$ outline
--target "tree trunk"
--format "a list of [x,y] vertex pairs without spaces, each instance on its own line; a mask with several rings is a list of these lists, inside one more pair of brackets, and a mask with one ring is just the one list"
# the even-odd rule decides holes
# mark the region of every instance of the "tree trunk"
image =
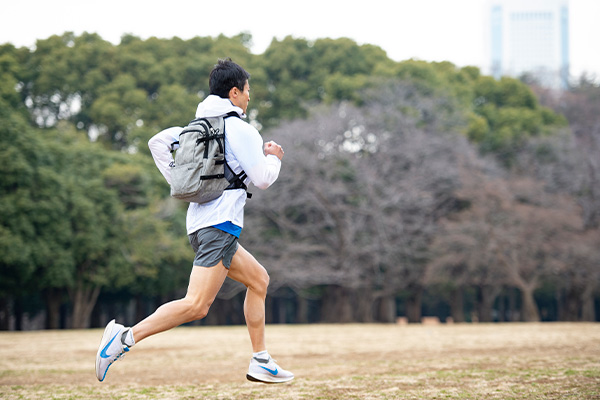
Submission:
[[423,287],[419,285],[411,285],[409,288],[409,295],[406,301],[406,308],[407,318],[409,323],[418,323],[421,321],[422,313],[422,305]]
[[522,320],[526,322],[540,322],[540,317],[539,310],[533,295],[534,291],[534,286],[524,286],[520,288],[521,292],[522,305]]
[[267,295],[265,301],[265,319],[267,324],[272,323],[273,323],[273,297],[269,295]]
[[378,320],[381,322],[392,323],[396,322],[397,314],[396,303],[396,299],[394,295],[386,295],[381,298],[379,304],[379,313]]
[[323,296],[322,315],[322,320],[325,322],[342,323],[352,322],[353,314],[348,291],[346,288],[336,285],[331,285],[326,288],[325,295]]
[[463,287],[458,287],[453,289],[450,295],[450,301],[451,313],[453,321],[457,323],[461,323],[465,321],[464,308],[464,291]]
[[557,320],[560,321],[564,321],[565,319],[565,313],[566,315],[564,300],[564,290],[561,288],[557,288],[555,297],[557,305]]
[[581,312],[581,321],[595,321],[595,310],[594,297],[593,295],[594,291],[594,287],[592,284],[588,284],[584,290],[581,295],[581,305],[582,303]]
[[477,302],[478,318],[479,322],[493,322],[493,304],[495,299],[497,295],[497,289],[489,285],[483,285],[477,287]]
[[499,295],[498,308],[497,312],[498,318],[498,322],[506,322],[506,299],[504,293],[503,293]]
[[148,315],[145,311],[145,306],[146,304],[144,298],[140,295],[139,294],[135,296],[135,321],[137,322],[142,320]]
[[277,303],[277,317],[278,321],[276,321],[280,324],[285,324],[287,319],[287,299],[279,297]]
[[308,323],[308,300],[302,296],[297,294],[296,299],[296,311],[295,322],[297,323],[304,324]]
[[566,295],[564,297],[564,302],[565,302],[563,318],[564,321],[579,321],[579,292],[577,288],[573,285],[568,287],[566,291]]
[[517,291],[513,288],[512,287],[509,291],[508,296],[508,313],[509,321],[514,322],[520,321],[520,317],[519,312],[517,309]]
[[96,303],[100,291],[100,287],[92,287],[86,286],[83,282],[78,281],[75,288],[71,289],[69,292],[70,298],[72,305],[72,315],[71,328],[76,329],[84,329],[89,328],[91,314]]
[[46,329],[60,329],[60,309],[62,301],[62,294],[60,289],[54,288],[50,288],[45,290],[46,310]]
[[22,300],[18,295],[14,300],[14,305],[13,303],[14,308],[15,322],[15,330],[20,331],[24,330],[23,329],[23,313]]
[[355,296],[356,306],[354,307],[355,313],[353,320],[366,323],[373,322],[373,307],[374,299],[372,291],[370,288],[362,287],[355,290]]
[[4,331],[9,330],[10,315],[9,298],[6,296],[0,296],[0,330]]
[[[221,321],[220,318],[224,311],[222,308],[222,300],[217,297],[212,304],[205,318],[201,320],[196,320],[191,322],[192,326],[203,325],[212,326],[219,325]],[[265,322],[269,323],[272,321],[268,320]]]

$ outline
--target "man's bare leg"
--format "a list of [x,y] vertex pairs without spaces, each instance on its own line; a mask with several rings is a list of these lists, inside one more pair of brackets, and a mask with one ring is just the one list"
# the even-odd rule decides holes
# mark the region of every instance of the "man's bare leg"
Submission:
[[294,375],[280,367],[270,356],[266,350],[265,339],[265,301],[269,279],[268,273],[249,252],[240,246],[233,258],[228,275],[229,277],[246,285],[247,289],[244,305],[244,312],[254,354],[251,359],[246,377],[249,381],[267,383],[279,383],[288,382],[294,379]]
[[266,350],[265,339],[265,301],[269,279],[268,273],[262,265],[247,251],[240,244],[231,262],[228,277],[244,284],[247,288],[244,306],[244,312],[247,325],[254,353]]
[[185,323],[204,318],[214,300],[224,281],[227,276],[228,271],[220,261],[216,266],[208,268],[206,267],[194,266],[191,273],[187,292],[184,298],[166,303],[161,306],[152,314],[131,328],[136,343],[150,336],[170,329]]

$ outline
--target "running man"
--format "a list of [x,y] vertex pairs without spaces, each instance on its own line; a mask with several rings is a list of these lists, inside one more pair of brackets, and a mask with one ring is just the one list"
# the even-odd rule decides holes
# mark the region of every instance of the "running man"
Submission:
[[[292,380],[294,375],[278,366],[267,351],[265,343],[265,301],[269,279],[267,271],[253,256],[237,242],[243,226],[243,212],[247,195],[245,189],[225,190],[219,198],[204,204],[190,203],[186,220],[188,238],[196,254],[194,260],[187,291],[184,298],[163,304],[152,314],[132,327],[126,327],[111,320],[105,330],[96,356],[96,375],[99,381],[103,381],[111,364],[119,359],[137,343],[150,336],[205,317],[226,277],[242,282],[247,288],[244,304],[244,313],[253,351],[246,378],[251,381],[269,383],[280,383]],[[267,189],[278,177],[284,152],[281,146],[271,141],[264,144],[258,131],[243,120],[250,100],[249,73],[230,59],[219,60],[211,72],[209,79],[210,95],[197,106],[196,118],[223,116],[233,111],[242,118],[230,117],[226,119],[226,161],[236,174],[246,171],[247,177],[243,182],[247,185],[251,182],[260,189]],[[178,140],[182,127],[173,127],[162,131],[149,140],[149,147],[157,166],[167,181],[171,183],[170,166],[173,161],[170,151],[172,143]]]

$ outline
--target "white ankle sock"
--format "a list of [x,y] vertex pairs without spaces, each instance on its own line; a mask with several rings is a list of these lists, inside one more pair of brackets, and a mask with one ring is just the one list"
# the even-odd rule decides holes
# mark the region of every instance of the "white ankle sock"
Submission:
[[259,352],[256,353],[253,353],[253,357],[256,358],[263,360],[269,360],[270,356],[267,350]]
[[121,340],[123,344],[129,347],[131,347],[135,345],[135,341],[133,337],[132,329],[131,328],[127,328],[123,333]]

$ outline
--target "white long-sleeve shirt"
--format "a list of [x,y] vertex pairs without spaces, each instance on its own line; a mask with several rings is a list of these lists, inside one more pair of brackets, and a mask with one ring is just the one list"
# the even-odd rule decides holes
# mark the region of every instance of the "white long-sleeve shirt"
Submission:
[[[262,138],[257,130],[253,126],[238,118],[233,117],[225,119],[225,157],[228,164],[237,175],[243,170],[248,175],[244,182],[247,186],[251,182],[260,189],[265,189],[275,182],[278,177],[282,162],[274,155],[264,155]],[[243,210],[246,200],[246,191],[242,189],[224,190],[220,197],[207,203],[201,204],[191,202],[188,208],[186,222],[188,235],[199,229],[223,223],[229,221],[238,226],[243,228]],[[171,183],[171,168],[174,164],[171,154],[171,145],[178,140],[183,127],[171,127],[160,132],[151,138],[148,144],[156,165],[169,184]],[[233,111],[245,118],[242,109],[233,105],[229,100],[211,94],[204,101],[199,104],[196,114],[196,118],[221,116]]]

